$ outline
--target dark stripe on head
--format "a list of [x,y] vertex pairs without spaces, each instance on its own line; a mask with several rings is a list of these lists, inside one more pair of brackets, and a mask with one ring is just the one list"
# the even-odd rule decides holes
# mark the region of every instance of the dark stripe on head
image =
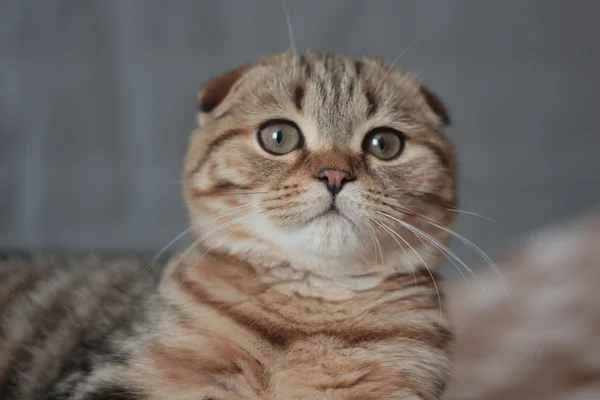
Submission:
[[298,111],[302,111],[303,101],[305,92],[304,87],[302,84],[298,84],[295,89],[294,94],[294,103]]
[[364,91],[368,106],[367,109],[367,118],[369,118],[373,116],[376,112],[378,108],[378,104],[374,94],[369,88],[365,88]]
[[248,132],[247,130],[239,129],[233,129],[221,135],[208,144],[204,156],[199,159],[196,165],[189,175],[192,175],[199,171],[207,160],[209,159],[210,153],[234,137],[242,135]]
[[348,85],[348,90],[347,88],[348,93],[348,97],[352,98],[354,94],[355,84],[354,80],[351,80]]
[[359,77],[361,74],[363,68],[363,64],[361,60],[356,60],[354,64],[356,76]]

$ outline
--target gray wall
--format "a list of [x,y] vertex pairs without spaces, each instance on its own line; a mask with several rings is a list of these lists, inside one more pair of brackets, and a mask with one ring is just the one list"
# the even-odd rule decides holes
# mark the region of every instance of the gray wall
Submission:
[[[289,45],[288,31],[280,0],[199,1],[103,0],[38,1],[4,0],[0,2],[0,248],[51,248],[116,250],[157,250],[187,226],[178,183],[182,157],[190,130],[194,127],[195,93],[209,78],[261,54],[284,49]],[[416,73],[450,106],[455,122],[449,133],[457,145],[461,162],[461,208],[493,217],[497,224],[472,216],[460,217],[459,231],[493,253],[516,235],[586,209],[600,200],[600,178],[598,113],[600,86],[600,1],[343,1],[290,1],[291,19],[298,48],[354,54],[370,53],[391,60],[416,41],[398,63],[401,68]],[[454,245],[470,264],[477,256]]]

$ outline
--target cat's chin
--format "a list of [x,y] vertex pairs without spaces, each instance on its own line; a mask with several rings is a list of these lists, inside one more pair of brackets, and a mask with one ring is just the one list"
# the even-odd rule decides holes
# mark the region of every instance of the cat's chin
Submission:
[[363,246],[363,241],[354,224],[346,217],[338,211],[328,211],[318,215],[306,224],[283,236],[290,238],[288,243],[298,249],[326,257],[345,257],[360,252]]

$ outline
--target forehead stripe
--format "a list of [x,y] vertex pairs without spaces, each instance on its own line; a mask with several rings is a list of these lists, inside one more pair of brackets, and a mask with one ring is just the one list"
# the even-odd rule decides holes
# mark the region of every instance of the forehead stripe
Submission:
[[304,87],[302,84],[298,84],[295,89],[294,94],[294,103],[298,111],[302,111],[303,101],[305,92]]
[[248,131],[243,129],[232,129],[219,136],[207,145],[206,149],[203,156],[198,161],[195,167],[190,173],[190,176],[198,172],[210,157],[210,155],[213,151],[217,149],[233,138],[248,133]]
[[366,98],[368,106],[367,109],[367,118],[371,117],[375,114],[378,109],[378,104],[374,94],[369,88],[365,88],[367,89],[364,89],[364,94]]

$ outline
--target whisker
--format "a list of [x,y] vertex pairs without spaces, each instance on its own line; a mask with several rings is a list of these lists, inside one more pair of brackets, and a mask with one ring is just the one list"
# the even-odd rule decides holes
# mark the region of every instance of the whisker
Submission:
[[162,282],[158,284],[156,295],[158,295],[163,283],[167,281],[174,272],[176,268],[180,265],[181,261],[204,240],[213,234],[239,221],[239,219],[234,219],[222,225],[217,226],[204,235],[195,240],[192,244],[188,246],[182,254],[180,254],[171,271],[163,278]]
[[[213,246],[208,247],[204,253],[203,253],[196,259],[195,264],[197,265],[205,255],[211,251],[216,245],[211,245]],[[191,270],[190,268],[185,274],[182,280],[182,283],[186,281],[188,277]],[[230,236],[232,234],[241,229],[241,227],[239,227],[228,233],[224,236],[226,237]]]
[[393,239],[399,246],[402,250],[411,264],[414,280],[415,285],[416,287],[417,283],[415,268],[411,260],[406,251],[402,245],[390,231],[394,231],[386,225],[381,223],[373,219],[370,219],[374,222],[383,228]]
[[378,263],[378,259],[377,246],[375,240],[375,235],[371,229],[369,232],[369,234],[373,242],[373,247],[375,251],[375,261],[376,265]]
[[[407,211],[405,213],[420,219],[420,220],[446,232],[460,240],[465,245],[473,250],[485,260],[492,269],[498,278],[499,278],[504,289],[507,294],[509,293],[506,284],[506,282],[500,270],[489,256],[477,245],[456,232],[434,220],[422,214],[416,212],[403,205],[398,205],[398,207]],[[393,206],[386,203],[389,207],[394,208]]]
[[[459,258],[451,251],[445,246],[431,236],[424,232],[412,231],[415,236],[419,237],[420,235],[424,235],[424,238],[434,245],[435,247],[439,249],[461,275],[466,283],[470,284],[469,280],[466,277],[459,266],[454,260],[458,261],[474,278],[476,282],[477,286],[485,295],[489,295],[488,291],[486,290],[485,286],[479,276],[473,271]],[[482,306],[477,297],[475,301],[480,310],[484,310]],[[410,229],[410,226],[405,228]],[[412,227],[416,229],[418,228]]]
[[[394,210],[413,217],[418,218],[422,215],[413,211],[405,206],[395,206],[388,203],[383,203]],[[459,273],[467,285],[469,282],[467,278],[464,274],[462,270],[456,263],[453,258],[450,257],[449,258],[442,248],[442,251],[445,257],[455,268]],[[417,238],[424,246],[431,256],[429,248],[423,240],[422,236],[414,232],[413,233]],[[426,237],[425,238],[429,243],[434,244],[434,247],[439,248]]]
[[241,216],[243,217],[236,218],[212,229],[197,239],[181,254],[177,260],[176,265],[179,265],[182,260],[199,244],[204,240],[209,237],[213,234],[220,231],[233,224],[240,222],[245,216]]
[[[447,261],[448,259],[461,276],[465,282],[465,283],[469,284],[469,282],[467,278],[460,267],[457,265],[455,261],[451,258],[446,257]],[[422,236],[417,234],[413,232],[413,233],[418,240],[419,240],[430,256],[433,256],[428,244],[423,240]],[[428,242],[429,243],[431,242],[425,238]]]
[[377,245],[379,253],[380,253],[381,260],[382,264],[384,261],[384,257],[383,250],[382,250],[380,242],[376,235],[375,236],[375,241]]
[[151,300],[152,304],[156,298],[160,293],[162,286],[172,275],[180,264],[184,257],[185,257],[198,245],[204,240],[209,237],[213,234],[224,229],[228,226],[241,221],[244,217],[251,217],[265,212],[261,212],[236,218],[222,225],[217,226],[196,240],[190,245],[186,249],[178,258],[174,263],[172,269],[166,274],[158,285],[156,291]]
[[209,196],[213,197],[229,196],[242,195],[261,194],[265,194],[270,193],[267,191],[256,191],[252,192],[234,192],[218,194],[213,194]]
[[465,245],[473,250],[485,260],[500,280],[503,287],[507,295],[509,293],[506,284],[506,282],[500,270],[493,261],[481,248],[471,241],[451,229],[432,219],[422,214],[417,213],[405,206],[399,206],[410,212],[416,217],[422,220],[422,221],[431,225],[446,232],[460,240]]
[[[385,224],[374,220],[377,224],[381,224],[380,226],[387,228],[389,232],[394,234],[408,246],[414,252],[424,265],[430,276],[434,285],[438,299],[439,308],[440,314],[441,319],[443,315],[441,296],[434,276],[431,270],[427,264],[421,256],[408,241],[407,241],[399,234]],[[405,250],[405,253],[410,262],[413,269],[413,273],[415,274],[415,284],[416,282],[416,275],[414,266],[408,255]]]
[[507,295],[509,293],[507,288],[505,279],[499,269],[493,261],[481,248],[471,241],[463,236],[452,230],[438,223],[433,221],[425,220],[429,224],[450,234],[458,239],[477,253],[487,262],[499,278],[504,289]]
[[[232,210],[224,210],[208,216],[193,224],[174,238],[155,255],[144,269],[140,280],[141,283],[149,271],[165,252],[175,243],[184,236],[196,228],[209,219],[213,218],[217,216],[226,216],[234,214],[244,209],[252,206],[252,204],[249,204],[236,207]],[[223,215],[219,215],[227,211],[230,212]]]
[[467,215],[475,216],[486,220],[494,223],[498,223],[499,222],[490,217],[474,212],[455,208],[446,208],[446,210],[450,211]]
[[[198,257],[194,263],[196,266],[201,260],[201,259],[215,247],[216,247],[216,244],[211,246],[203,253]],[[234,223],[240,222],[244,217],[241,217],[228,223],[219,228],[224,228]],[[266,214],[269,211],[274,211],[272,210],[262,211],[251,215],[245,216],[246,217],[251,217],[262,214]],[[181,282],[185,282],[187,279],[191,270],[190,268],[185,274]],[[225,236],[227,237],[239,230],[243,227],[239,227],[229,232]],[[201,238],[202,240],[200,240],[185,251],[190,251],[199,244],[204,238]],[[180,261],[184,258],[186,254],[185,253],[180,256],[176,264],[177,266]],[[282,206],[275,209],[285,207]],[[207,233],[206,237],[210,236]],[[214,231],[210,234],[215,233]],[[219,229],[219,231],[223,229]]]
[[375,246],[376,254],[376,259],[375,261],[377,264],[378,260],[378,253],[379,255],[382,263],[384,262],[384,258],[382,249],[380,243],[374,230],[370,230],[370,234],[373,240]]
[[[454,267],[459,273],[463,279],[467,284],[470,283],[468,279],[465,275],[460,267],[451,255],[447,253],[447,247],[440,243],[431,242],[434,238],[424,232],[422,234],[411,230],[411,231],[417,238],[423,242],[423,238],[424,239],[431,244],[436,248],[441,251],[444,256]],[[478,276],[473,272],[472,273],[478,281]]]
[[381,214],[395,221],[404,227],[412,232],[416,235],[421,235],[433,245],[437,248],[451,260],[454,259],[474,277],[480,284],[483,291],[487,293],[479,276],[470,268],[453,252],[432,236],[423,231],[416,227],[404,221],[402,221],[388,214],[382,212],[378,212]]
[[270,211],[274,211],[280,208],[282,208],[285,206],[281,206],[270,210],[267,210],[244,216],[231,220],[224,224],[218,226],[209,231],[193,242],[179,257],[175,263],[175,265],[179,265],[184,258],[197,246],[203,241],[215,233],[220,231],[231,225],[239,222],[243,220],[243,218],[252,217],[269,212]]
[[296,43],[291,22],[291,18],[290,11],[286,3],[286,0],[281,0],[281,3],[286,21],[291,49],[293,54],[292,67],[292,75],[295,79],[296,75],[296,62],[298,52],[297,51]]
[[418,39],[415,39],[395,58],[386,71],[376,87],[375,92],[376,93],[383,83],[391,71],[392,71],[396,64],[401,58],[403,56],[416,44],[417,40]]

